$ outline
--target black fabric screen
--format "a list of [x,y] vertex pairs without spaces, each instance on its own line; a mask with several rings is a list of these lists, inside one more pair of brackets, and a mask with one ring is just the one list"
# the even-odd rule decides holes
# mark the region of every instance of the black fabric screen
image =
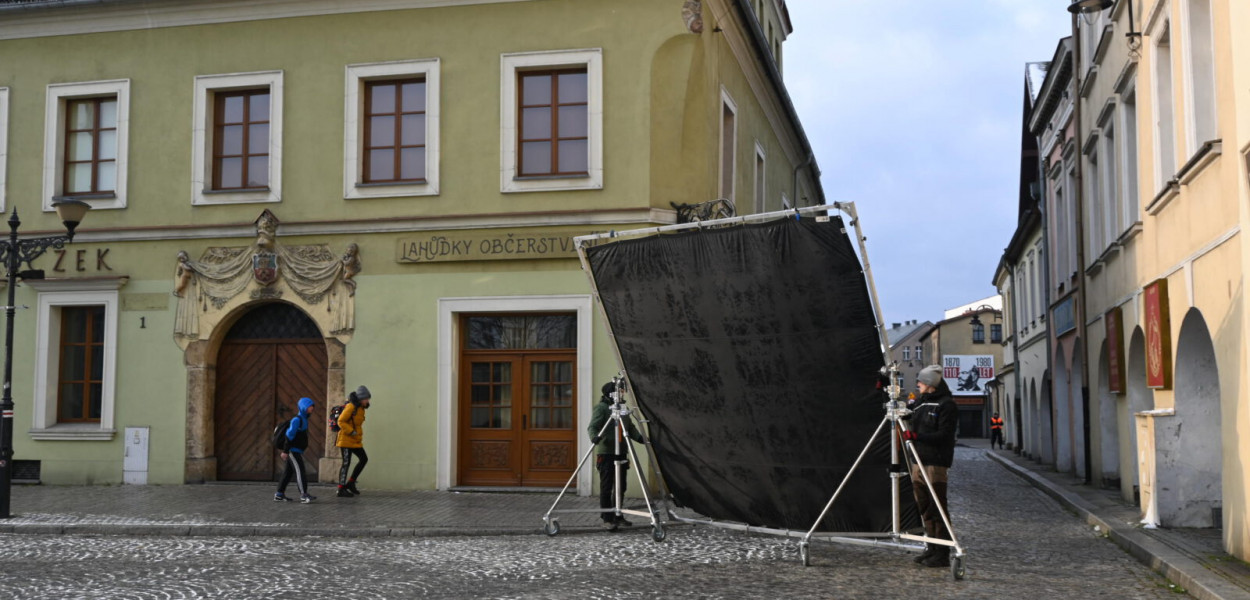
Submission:
[[[785,219],[762,224],[695,230],[606,242],[586,249],[590,268],[637,401],[647,417],[657,460],[676,502],[708,517],[773,528],[809,530],[885,415],[875,384],[882,357],[866,280],[841,220]],[[879,436],[819,530],[843,532],[890,532],[889,436]],[[903,527],[919,524],[908,483],[903,479]]]

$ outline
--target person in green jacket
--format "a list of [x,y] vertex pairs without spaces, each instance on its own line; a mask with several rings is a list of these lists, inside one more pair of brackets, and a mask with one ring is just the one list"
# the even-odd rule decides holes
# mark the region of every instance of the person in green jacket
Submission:
[[[614,423],[600,436],[600,432],[611,417],[612,407],[614,401],[612,395],[618,388],[615,380],[604,384],[600,401],[594,407],[588,431],[592,441],[596,446],[596,465],[600,481],[600,509],[609,509],[601,513],[604,529],[615,531],[621,526],[629,527],[633,524],[615,512],[615,484],[616,475],[614,466],[617,461],[622,461],[621,470],[620,493],[623,497],[627,487],[627,471],[629,467],[627,445],[630,441],[621,438],[619,426]],[[635,427],[629,415],[623,415],[622,420],[629,438],[642,444],[643,438]]]

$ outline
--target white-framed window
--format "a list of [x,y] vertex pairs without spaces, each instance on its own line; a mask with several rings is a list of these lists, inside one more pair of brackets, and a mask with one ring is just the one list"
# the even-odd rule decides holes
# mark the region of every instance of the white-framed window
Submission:
[[1210,0],[1186,0],[1183,4],[1184,8],[1183,17],[1185,21],[1185,56],[1187,67],[1185,71],[1187,132],[1188,155],[1196,153],[1202,144],[1218,138],[1215,71],[1214,63],[1213,16]]
[[9,88],[5,87],[0,87],[0,213],[5,212],[7,207],[6,184],[7,162],[7,140],[9,117]]
[[728,92],[722,86],[721,91],[721,120],[719,134],[719,177],[718,198],[727,199],[734,203],[734,198],[736,175],[736,140],[737,136],[736,117],[737,109],[736,104]]
[[1175,125],[1174,120],[1172,58],[1169,23],[1165,20],[1152,36],[1154,56],[1152,61],[1154,81],[1153,97],[1155,139],[1154,152],[1156,194],[1162,191],[1176,173],[1175,142]]
[[1112,110],[1101,125],[1101,140],[1100,151],[1102,159],[1099,177],[1101,184],[1101,200],[1099,204],[1103,217],[1104,227],[1103,231],[1104,245],[1109,245],[1115,242],[1119,234],[1124,228],[1124,220],[1122,213],[1123,202],[1120,198],[1120,188],[1117,179],[1120,175],[1120,165],[1118,157],[1117,132],[1115,118],[1116,111]]
[[37,440],[109,440],[115,435],[114,422],[119,289],[125,278],[104,280],[78,281],[31,280],[26,283],[38,291],[36,322],[36,365],[31,437]]
[[902,350],[903,350],[902,355],[902,360],[907,361],[911,361],[911,350],[910,346],[904,346]]
[[283,71],[273,71],[196,76],[194,83],[192,193],[192,205],[270,202],[280,202],[282,186],[282,155]]
[[346,66],[345,110],[344,199],[433,195],[439,194],[440,58],[351,65]]
[[924,362],[923,353],[923,345],[915,345],[915,354],[917,362]]
[[754,146],[755,150],[754,181],[753,192],[754,190],[754,208],[756,213],[763,213],[766,209],[766,155],[764,149],[757,140]]
[[1103,231],[1105,226],[1103,216],[1103,205],[1104,199],[1101,192],[1101,172],[1102,166],[1099,160],[1099,149],[1100,145],[1098,137],[1092,137],[1085,148],[1088,167],[1086,175],[1086,194],[1085,217],[1087,221],[1086,228],[1086,241],[1090,250],[1085,257],[1087,264],[1080,267],[1084,268],[1098,259],[1099,252],[1103,246]]
[[1121,233],[1140,219],[1140,201],[1138,195],[1138,157],[1136,88],[1132,87],[1121,92],[1121,109],[1119,117],[1120,129],[1122,133],[1119,137],[1121,160],[1120,164],[1121,190]]
[[56,84],[47,85],[45,114],[42,206],[44,211],[52,211],[55,199],[68,196],[88,202],[95,209],[118,209],[126,207],[130,80],[108,80],[103,81]]
[[603,134],[602,49],[591,49],[516,53],[501,55],[501,192],[516,192],[601,189],[603,185]]

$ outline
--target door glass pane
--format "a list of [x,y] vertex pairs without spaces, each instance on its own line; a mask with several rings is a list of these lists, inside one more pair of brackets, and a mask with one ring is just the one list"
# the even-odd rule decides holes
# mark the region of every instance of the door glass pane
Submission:
[[494,363],[492,371],[493,371],[493,377],[492,381],[498,383],[511,383],[511,363],[502,362],[500,363]]
[[559,103],[582,103],[587,102],[587,75],[584,71],[580,73],[564,73],[559,75],[558,83]]
[[573,405],[573,386],[570,384],[561,384],[552,387],[553,395],[553,405],[565,407]]
[[[540,316],[474,317],[468,318],[468,349],[563,349],[576,347],[576,317],[572,315],[546,315]],[[570,374],[569,378],[563,378],[564,382],[572,379]]]
[[270,94],[266,92],[252,95],[249,98],[249,120],[253,122],[266,121],[270,121]]
[[220,184],[222,188],[238,188],[242,187],[242,158],[227,158],[220,161]]
[[550,363],[546,362],[534,362],[531,367],[531,381],[535,383],[546,383],[550,381]]
[[493,420],[497,427],[503,429],[509,429],[512,427],[511,422],[511,407],[495,408]]
[[488,382],[490,377],[491,367],[490,363],[473,363],[471,367],[471,381],[477,383]]
[[238,155],[243,153],[243,126],[239,125],[221,127],[221,153],[224,155]]
[[261,124],[252,125],[249,127],[248,144],[248,154],[268,154],[269,146],[269,124],[263,123]]
[[248,159],[248,176],[247,187],[266,187],[268,184],[268,156],[253,156]]
[[105,130],[100,132],[99,147],[99,160],[111,160],[116,158],[116,130]]
[[425,144],[426,134],[426,119],[424,114],[417,114],[413,115],[403,115],[401,124],[402,130],[401,144],[406,146],[415,145],[421,145]]
[[116,187],[116,162],[109,161],[98,164],[98,183],[95,191],[103,192],[110,191],[114,191]]
[[521,175],[534,174],[545,174],[551,172],[551,152],[552,150],[550,142],[526,142],[522,144],[522,156]]
[[394,174],[394,150],[390,149],[385,149],[381,150],[370,150],[369,158],[370,162],[369,169],[369,180],[374,181],[387,181],[395,179]]
[[395,145],[394,126],[395,128],[395,117],[391,116],[370,117],[370,147],[382,147]]
[[526,105],[547,104],[551,103],[551,75],[530,75],[522,77],[522,103]]
[[117,101],[115,100],[103,100],[100,104],[100,128],[117,128]]
[[552,381],[561,382],[572,382],[572,362],[564,361],[554,363],[555,369],[555,374]]
[[531,385],[531,399],[530,397],[531,406],[537,407],[548,406],[551,402],[550,393],[551,391],[549,386],[545,384]]
[[224,98],[224,108],[220,123],[242,123],[244,115],[244,98],[241,96],[232,96]]
[[474,407],[471,412],[471,427],[478,428],[486,428],[491,426],[490,419],[491,410],[486,407]]
[[91,320],[91,341],[98,343],[103,342],[104,336],[104,323],[103,325],[104,309],[102,306],[95,306],[97,307],[85,308],[83,312],[88,312]]
[[488,405],[490,402],[490,385],[473,385],[471,388],[471,404],[478,405]]
[[102,346],[97,345],[93,345],[91,349],[91,363],[89,375],[90,379],[95,380],[101,380],[103,371],[103,361],[104,355]]
[[586,140],[568,140],[559,142],[559,172],[564,173],[586,172],[588,169],[588,158],[587,153],[588,145]]
[[67,193],[74,193],[87,192],[91,191],[91,163],[81,163],[69,166],[68,169]]
[[544,408],[534,408],[532,411],[532,419],[533,427],[537,429],[549,429],[551,426],[550,409]]
[[552,422],[550,427],[554,429],[572,429],[572,408],[556,408],[552,410]]
[[94,135],[90,132],[80,132],[69,135],[69,147],[67,153],[70,161],[80,161],[91,160],[93,157],[93,149]]
[[426,175],[426,154],[424,146],[417,148],[405,148],[401,150],[401,179],[411,180],[420,179],[425,179]]
[[559,107],[558,117],[559,119],[559,137],[565,138],[572,137],[586,137],[588,134],[588,115],[586,106],[583,105],[579,106],[565,106]]

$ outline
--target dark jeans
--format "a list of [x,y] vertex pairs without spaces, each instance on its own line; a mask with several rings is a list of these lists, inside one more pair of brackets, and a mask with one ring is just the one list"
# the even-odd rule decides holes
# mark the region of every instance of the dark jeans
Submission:
[[[596,458],[596,465],[600,480],[600,509],[615,509],[615,462],[617,457],[605,454],[598,454]],[[621,473],[620,492],[623,496],[627,488],[628,463],[626,462],[622,467]],[[614,522],[617,518],[615,512],[602,512],[602,520],[606,522]],[[626,456],[621,456],[620,460],[626,460]]]
[[996,443],[1001,447],[1004,443],[1002,429],[993,429],[991,437],[991,448],[993,448]]
[[281,479],[277,488],[278,494],[284,494],[287,487],[293,477],[295,478],[298,489],[299,488],[301,495],[307,495],[308,490],[302,453],[298,452],[288,452],[288,456]]
[[356,481],[368,462],[368,458],[367,454],[363,448],[344,448],[340,447],[342,462],[339,475],[339,485],[345,485],[349,482],[348,473],[352,456],[355,455],[358,459],[357,465],[351,473],[350,481]]

